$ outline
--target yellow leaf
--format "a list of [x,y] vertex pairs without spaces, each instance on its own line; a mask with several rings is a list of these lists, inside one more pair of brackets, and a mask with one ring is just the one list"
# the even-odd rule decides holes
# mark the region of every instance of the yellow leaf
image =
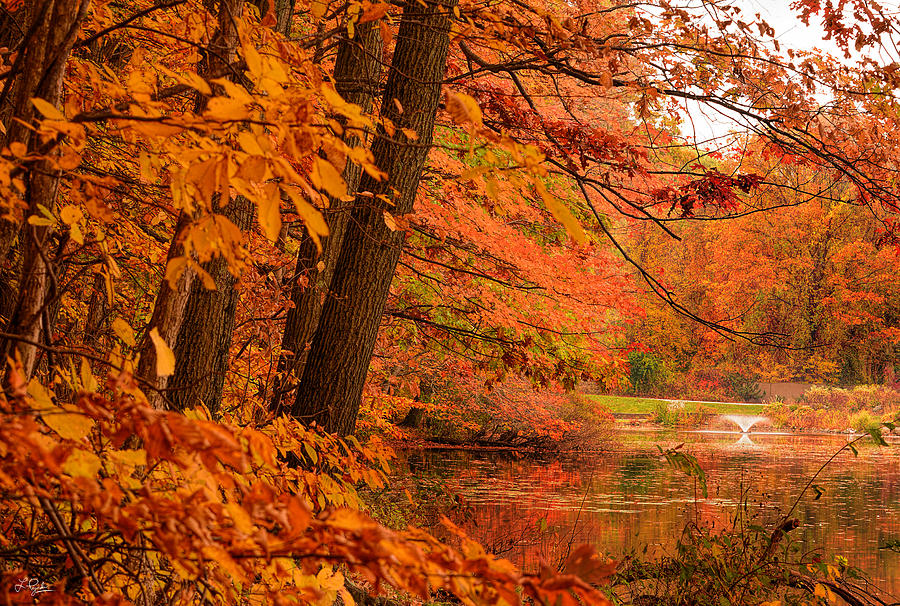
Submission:
[[80,245],[84,245],[84,240],[82,232],[77,223],[72,223],[69,230],[71,239]]
[[183,128],[179,126],[168,124],[162,122],[163,118],[160,118],[161,122],[145,121],[127,121],[125,122],[129,127],[138,132],[149,137],[166,138],[171,137],[182,132]]
[[75,412],[62,412],[63,409],[58,409],[60,412],[43,412],[41,416],[45,424],[63,438],[79,441],[89,435],[94,424],[92,419],[82,414]]
[[189,264],[191,268],[201,280],[204,286],[208,290],[216,290],[216,284],[214,278],[199,264],[189,259]]
[[310,7],[310,13],[314,20],[319,20],[324,16],[327,6],[322,0],[312,0]]
[[165,277],[169,284],[169,287],[173,290],[177,290],[178,286],[178,281],[188,264],[188,259],[183,256],[178,257],[174,257],[168,261],[166,268]]
[[343,598],[343,603],[347,606],[355,606],[356,604],[352,596],[349,592],[345,587],[338,588],[338,594]]
[[63,207],[60,213],[60,217],[65,224],[70,226],[82,220],[84,215],[80,209],[70,204]]
[[98,383],[93,375],[87,358],[82,357],[80,367],[80,377],[82,386],[85,391],[89,393],[95,393],[98,389]]
[[243,45],[243,54],[249,70],[251,74],[255,76],[258,79],[262,74],[262,60],[259,53],[250,43]]
[[294,188],[284,188],[284,190],[294,203],[297,213],[304,222],[312,235],[317,236],[327,236],[329,232],[328,227],[321,212],[300,196]]
[[580,244],[586,242],[586,237],[580,224],[565,205],[560,202],[557,197],[547,191],[543,183],[539,180],[535,180],[535,185],[548,210],[563,226],[573,240]]
[[31,102],[43,116],[51,120],[66,121],[66,118],[59,109],[44,99],[38,98],[32,98]]
[[393,232],[397,231],[398,227],[396,222],[391,214],[387,211],[383,211],[383,215],[384,221],[389,230]]
[[207,104],[206,114],[213,119],[224,121],[235,121],[248,118],[250,114],[247,103],[242,100],[223,97],[213,97]]
[[101,467],[101,460],[93,453],[78,449],[71,453],[61,467],[62,471],[73,477],[95,478]]
[[136,344],[132,329],[128,323],[121,318],[117,317],[112,323],[112,328],[115,334],[124,342],[131,347],[134,347]]
[[253,98],[246,90],[243,86],[223,77],[211,81],[222,86],[227,96],[247,103],[253,103]]
[[194,72],[188,72],[183,74],[186,81],[188,83],[201,93],[208,96],[212,96],[212,90],[208,83],[198,74]]
[[278,188],[272,187],[266,194],[257,199],[259,222],[267,239],[274,243],[278,238],[280,233],[282,222],[280,212],[280,196]]
[[143,466],[147,464],[147,458],[146,451],[140,449],[138,450],[120,450],[110,451],[108,456],[113,461],[119,464],[129,467]]
[[446,102],[446,110],[457,124],[463,124],[467,122],[477,125],[482,125],[482,113],[476,100],[468,94],[448,92]]
[[256,155],[264,155],[264,152],[256,136],[247,131],[241,131],[238,135],[238,141],[242,149],[249,154]]
[[[250,156],[240,163],[237,174],[243,179],[245,183],[252,182],[261,182],[266,179],[268,168],[268,164],[265,158],[260,156]],[[232,179],[232,185],[237,189],[241,181],[238,178]]]
[[331,196],[339,199],[347,195],[347,186],[337,169],[329,162],[319,157],[313,158],[313,167],[311,177],[314,185],[319,189],[323,189]]
[[52,226],[56,224],[56,222],[52,220],[37,216],[38,215],[32,215],[28,217],[28,223],[32,225],[39,226]]
[[22,143],[18,141],[15,141],[9,144],[9,148],[11,153],[14,157],[24,157],[27,153],[27,147]]
[[47,392],[42,384],[36,379],[31,379],[27,387],[27,393],[43,408],[54,408],[55,406],[52,400],[51,394]]
[[255,529],[250,516],[244,508],[238,504],[234,503],[227,503],[225,508],[234,523],[235,528],[240,532],[246,535],[251,535],[255,534]]
[[175,357],[173,352],[158,333],[158,329],[154,326],[149,335],[154,345],[156,353],[156,371],[158,376],[163,377],[173,375],[175,368]]
[[375,4],[366,9],[360,18],[359,23],[361,24],[380,19],[385,16],[390,6],[388,3],[380,2],[382,3]]
[[75,152],[70,148],[66,148],[57,161],[57,165],[64,170],[73,170],[81,164],[81,155]]

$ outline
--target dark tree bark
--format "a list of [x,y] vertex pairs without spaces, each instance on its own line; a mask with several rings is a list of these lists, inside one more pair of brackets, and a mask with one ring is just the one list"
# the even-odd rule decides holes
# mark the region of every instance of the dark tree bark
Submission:
[[88,305],[87,315],[85,319],[84,327],[85,339],[90,340],[97,341],[101,332],[105,329],[109,322],[110,312],[106,290],[105,280],[103,274],[98,272],[95,277]]
[[[328,293],[342,243],[351,204],[333,198],[326,213],[330,234],[324,241],[321,255],[311,238],[305,237],[301,243],[292,280],[291,299],[293,306],[288,312],[282,343],[282,354],[279,359],[277,377],[271,407],[276,413],[281,412],[283,397],[296,385],[296,378],[302,375],[308,346],[318,325],[324,301]],[[357,104],[367,113],[373,109],[373,92],[378,86],[381,74],[382,38],[376,21],[358,26],[354,39],[344,37],[340,43],[334,71],[335,89],[346,101]],[[349,161],[342,172],[350,194],[356,193],[362,167]],[[357,133],[348,131],[344,139],[351,147],[363,143]]]
[[[167,387],[169,400],[180,410],[194,407],[201,403],[205,404],[213,415],[217,416],[220,409],[225,377],[227,370],[239,295],[236,285],[237,279],[228,271],[226,259],[218,257],[202,266],[215,280],[216,290],[208,290],[200,280],[193,280],[183,313],[184,319],[180,328],[173,348],[176,360],[175,374],[168,380]],[[252,226],[253,208],[250,202],[242,196],[237,196],[222,213],[244,233]]]
[[[0,104],[5,104],[12,91],[13,101],[2,144],[23,143],[31,151],[36,151],[36,138],[31,136],[30,124],[35,115],[31,99],[38,97],[58,107],[61,101],[63,80],[66,64],[88,6],[88,0],[46,0],[26,4],[27,28],[18,60],[13,68],[19,71],[14,83],[10,78],[4,85]],[[9,319],[7,331],[33,342],[42,342],[49,333],[49,306],[55,293],[55,271],[51,245],[52,231],[49,227],[21,223],[22,217],[38,212],[39,205],[53,210],[55,206],[59,176],[49,160],[37,163],[26,175],[26,193],[23,214],[17,209],[6,209],[0,222],[0,263],[5,259],[18,232],[22,259],[15,305]],[[33,371],[37,356],[37,347],[22,341],[15,344],[5,340],[0,348],[0,358],[5,359],[16,345],[21,358],[26,379]],[[14,289],[8,284],[2,289],[9,293]]]
[[[382,116],[392,121],[398,129],[391,138],[380,125],[372,149],[376,164],[389,175],[380,183],[364,172],[357,189],[367,195],[357,195],[346,228],[331,285],[332,294],[326,298],[317,330],[310,348],[292,412],[295,417],[307,422],[315,421],[327,430],[344,435],[354,430],[361,395],[381,318],[404,238],[403,231],[392,232],[385,223],[383,213],[405,214],[411,212],[421,174],[431,142],[448,48],[453,1],[409,3],[405,7],[381,107]],[[414,141],[409,140],[400,129],[411,129],[418,135]],[[380,194],[391,201],[390,207],[379,198]]]
[[[160,392],[167,392],[167,398],[177,410],[193,407],[202,401],[214,415],[219,410],[230,348],[238,295],[235,287],[236,279],[229,274],[224,258],[216,258],[202,266],[215,281],[216,289],[209,292],[191,269],[184,271],[174,289],[163,279],[148,329],[157,328],[160,336],[174,351],[176,358],[175,373],[170,377],[157,377],[155,372],[156,350],[148,337],[143,340],[137,374],[149,381],[156,390],[146,394],[154,407],[165,408],[165,401]],[[218,12],[218,29],[209,46],[217,52],[209,53],[210,61],[200,70],[214,72],[232,60],[239,39],[234,25],[240,14],[245,0],[220,0]],[[225,207],[223,214],[243,232],[249,230],[252,220],[252,207],[245,198],[239,196]],[[190,224],[190,217],[182,213],[176,227],[168,259],[185,254],[177,236]],[[197,106],[202,108],[206,99],[200,98]]]
[[281,33],[286,37],[290,37],[292,20],[295,0],[256,0],[255,3],[260,10],[261,16],[265,16],[270,9],[270,2],[272,2],[271,8],[273,9],[276,20],[275,30]]

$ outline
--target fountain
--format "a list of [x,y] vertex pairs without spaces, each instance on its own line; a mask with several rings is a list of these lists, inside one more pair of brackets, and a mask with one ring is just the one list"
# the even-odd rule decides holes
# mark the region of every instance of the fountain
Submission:
[[732,422],[740,428],[742,434],[747,434],[753,426],[762,421],[770,421],[767,417],[760,416],[740,415],[728,415],[723,418]]

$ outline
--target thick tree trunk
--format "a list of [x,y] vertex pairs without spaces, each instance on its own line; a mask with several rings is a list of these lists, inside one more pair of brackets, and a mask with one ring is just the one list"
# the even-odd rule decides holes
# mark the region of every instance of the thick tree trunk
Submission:
[[[156,353],[153,343],[146,336],[142,344],[137,374],[150,383],[152,388],[147,395],[149,403],[158,408],[166,408],[166,398],[177,409],[194,406],[202,400],[212,412],[219,410],[237,301],[234,278],[228,274],[224,259],[216,258],[203,267],[215,279],[216,291],[207,291],[192,270],[186,269],[173,289],[164,278],[161,284],[148,330],[157,329],[160,336],[174,351],[176,356],[175,373],[170,377],[156,377]],[[209,54],[210,62],[201,70],[214,72],[222,67],[219,63],[230,63],[237,47],[238,35],[234,25],[241,15],[244,0],[221,0],[219,4],[218,29],[209,46],[216,51]],[[248,201],[241,196],[229,203],[223,214],[243,231],[249,229],[252,218],[252,210]],[[181,231],[190,225],[191,218],[183,213],[179,218],[167,259],[183,255],[185,251],[178,242]],[[206,100],[201,98],[197,104],[201,109]]]
[[[311,238],[305,237],[301,244],[292,281],[291,299],[293,306],[288,312],[282,343],[282,354],[279,359],[277,378],[271,405],[276,414],[281,412],[282,399],[296,384],[296,380],[302,373],[308,346],[318,325],[324,301],[328,293],[342,243],[351,204],[333,199],[326,213],[330,234],[324,241],[321,255]],[[367,113],[373,109],[373,93],[380,81],[382,48],[382,38],[377,23],[369,22],[358,27],[354,39],[345,38],[340,41],[334,72],[336,90],[346,101],[357,104]],[[350,194],[355,193],[362,167],[349,161],[342,172]],[[349,130],[344,139],[351,147],[361,144],[360,136]]]
[[[184,272],[180,275],[174,288],[163,278],[156,296],[153,313],[147,327],[147,334],[155,328],[163,341],[171,346],[177,341],[178,333],[181,327],[193,284],[196,279],[196,272],[187,267]],[[140,347],[140,357],[136,371],[136,375],[143,378],[150,388],[146,394],[149,403],[156,408],[166,408],[164,392],[167,388],[170,377],[159,377],[156,373],[156,352],[153,344],[146,333]],[[168,254],[166,260],[184,255],[184,250],[179,241],[181,232],[190,224],[190,217],[183,213],[177,222]]]
[[[13,87],[3,88],[7,94],[14,87],[15,92],[12,112],[3,144],[22,143],[31,151],[36,151],[37,142],[28,127],[35,115],[31,98],[38,97],[58,107],[62,97],[62,87],[66,64],[88,5],[88,0],[46,0],[27,5],[28,40],[21,50],[20,73]],[[51,296],[55,286],[53,260],[50,249],[51,230],[47,227],[20,223],[22,217],[16,209],[8,209],[0,223],[0,261],[6,258],[16,234],[20,234],[22,261],[15,306],[6,331],[17,334],[27,341],[38,342],[43,340],[49,330],[46,320]],[[41,205],[52,210],[55,206],[59,176],[49,161],[37,163],[27,175],[26,203],[23,216],[36,213]],[[14,345],[18,349],[26,379],[32,374],[37,356],[37,346],[21,341]],[[4,342],[1,354],[10,354],[14,343]]]
[[[215,290],[208,290],[199,279],[193,281],[184,311],[184,318],[173,347],[176,360],[175,374],[169,378],[167,385],[169,400],[180,410],[194,407],[203,402],[214,416],[219,412],[227,369],[238,300],[237,280],[228,270],[226,260],[220,256],[202,266],[214,279],[216,286]],[[245,197],[239,195],[226,209],[224,215],[244,233],[252,226],[253,206]]]
[[[307,358],[292,414],[307,422],[315,421],[330,431],[346,435],[354,430],[360,399],[382,314],[403,242],[403,231],[392,232],[385,223],[384,211],[402,215],[411,212],[421,174],[431,142],[449,43],[450,12],[455,1],[408,3],[404,11],[382,103],[382,116],[392,121],[398,129],[392,138],[380,126],[372,149],[376,163],[389,177],[380,183],[364,172],[358,189],[375,195],[357,196],[346,229],[331,285],[332,296],[326,298],[318,327]],[[411,142],[400,129],[412,129],[418,137]],[[392,203],[389,207],[379,196],[387,197]]]

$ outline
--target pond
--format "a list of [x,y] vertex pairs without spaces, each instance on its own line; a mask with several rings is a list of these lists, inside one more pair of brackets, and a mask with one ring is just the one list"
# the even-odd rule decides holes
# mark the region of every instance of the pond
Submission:
[[[404,454],[406,471],[423,480],[440,480],[466,504],[452,516],[473,538],[526,570],[535,570],[540,560],[555,562],[570,541],[576,545],[587,542],[614,558],[645,547],[652,554],[670,553],[687,521],[694,519],[722,528],[733,515],[743,490],[758,521],[771,522],[789,509],[807,481],[831,455],[847,442],[848,437],[753,433],[749,435],[723,433],[619,431],[606,453],[525,456],[507,452],[456,450],[411,451]],[[791,534],[805,550],[824,549],[826,554],[846,556],[850,564],[863,570],[884,590],[900,595],[900,553],[883,548],[889,540],[900,540],[900,446],[881,448],[863,443],[856,458],[849,450],[840,454],[815,482],[825,492],[816,500],[812,489],[801,501],[793,514],[803,524]],[[691,478],[668,466],[658,455],[657,444],[666,449],[685,442],[683,450],[696,456],[708,477],[708,497],[704,498]]]

